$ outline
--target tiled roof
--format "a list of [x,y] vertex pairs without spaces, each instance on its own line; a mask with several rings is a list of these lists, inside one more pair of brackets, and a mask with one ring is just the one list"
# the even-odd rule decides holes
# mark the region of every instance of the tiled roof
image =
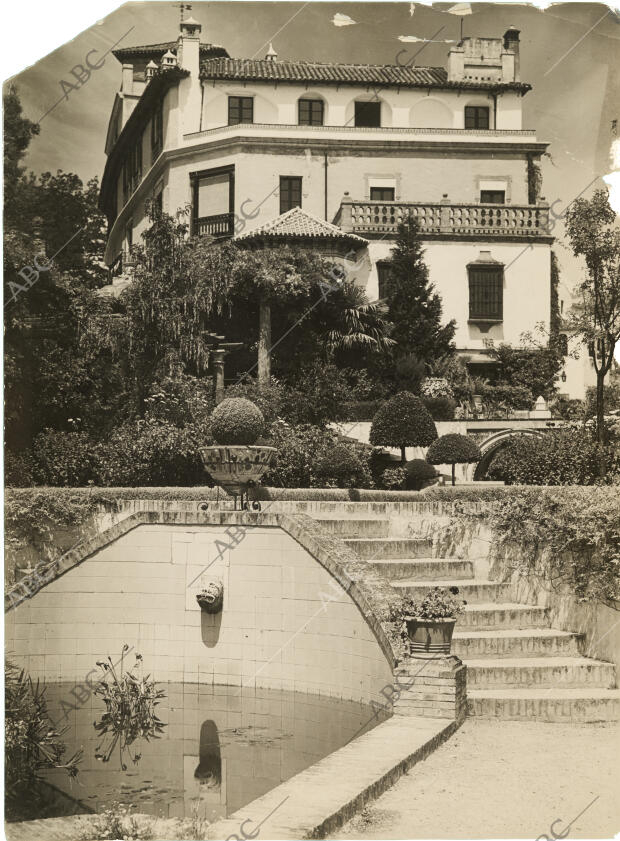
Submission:
[[349,241],[360,247],[367,244],[367,240],[354,234],[345,232],[336,226],[311,214],[299,207],[296,207],[246,233],[235,236],[234,240],[242,240],[265,237],[317,239],[336,239]]
[[[162,54],[169,50],[175,50],[179,44],[176,40],[169,42],[159,43],[148,45],[144,45],[129,47],[123,47],[113,50],[112,54],[120,61],[126,58],[142,56],[147,57],[158,54]],[[221,46],[208,43],[200,43],[200,56],[206,59],[217,56],[227,56],[228,54],[225,48]]]
[[495,82],[448,81],[446,68],[440,67],[423,67],[392,65],[368,65],[257,60],[250,59],[212,58],[201,62],[201,77],[206,79],[293,82],[314,82],[324,84],[376,84],[386,86],[417,87],[492,88],[530,90],[530,85],[518,82],[507,83]]

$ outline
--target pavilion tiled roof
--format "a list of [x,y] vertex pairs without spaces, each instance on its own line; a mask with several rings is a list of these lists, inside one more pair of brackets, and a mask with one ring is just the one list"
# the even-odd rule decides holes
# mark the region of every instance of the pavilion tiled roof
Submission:
[[[174,51],[179,46],[177,41],[166,42],[146,45],[123,47],[113,50],[112,53],[120,62],[131,57],[147,57],[162,54],[169,50]],[[218,56],[227,56],[228,54],[225,48],[219,45],[207,43],[200,43],[200,57],[206,59]]]
[[311,83],[324,84],[354,84],[408,87],[424,87],[494,89],[528,91],[532,86],[519,82],[503,82],[448,81],[447,70],[442,67],[421,67],[402,65],[375,65],[303,62],[224,58],[210,58],[201,63],[201,78],[216,80],[244,80]]
[[265,238],[302,239],[337,240],[347,241],[358,248],[367,245],[367,240],[354,234],[343,231],[336,226],[311,214],[299,207],[296,207],[288,211],[252,230],[234,237],[236,241]]

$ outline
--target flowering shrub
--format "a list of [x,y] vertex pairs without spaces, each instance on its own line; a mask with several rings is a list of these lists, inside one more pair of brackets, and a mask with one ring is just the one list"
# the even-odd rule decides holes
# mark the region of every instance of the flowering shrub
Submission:
[[434,398],[439,397],[446,397],[453,398],[454,396],[452,388],[447,379],[443,377],[427,377],[422,381],[420,391],[422,396]]
[[384,487],[389,490],[395,490],[404,489],[407,477],[407,470],[401,467],[386,468],[382,475],[382,483]]
[[211,432],[217,443],[223,445],[253,445],[263,432],[265,424],[263,414],[255,404],[244,398],[229,398],[222,401],[214,410],[211,416]]

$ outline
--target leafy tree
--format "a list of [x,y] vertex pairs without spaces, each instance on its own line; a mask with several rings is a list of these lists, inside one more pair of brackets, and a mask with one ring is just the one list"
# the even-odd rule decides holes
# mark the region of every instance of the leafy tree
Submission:
[[554,395],[556,387],[556,381],[562,366],[562,357],[555,342],[551,341],[548,345],[530,346],[534,339],[528,333],[527,338],[529,347],[513,347],[504,343],[497,346],[489,346],[489,356],[498,363],[496,375],[494,379],[494,385],[527,389],[534,400],[542,395],[548,400]]
[[407,392],[400,392],[385,402],[379,409],[373,419],[370,432],[370,443],[375,446],[397,447],[401,449],[401,463],[406,464],[406,447],[429,446],[437,437],[437,432],[433,420],[419,397]]
[[[605,377],[612,368],[615,348],[620,336],[620,232],[615,214],[609,204],[607,191],[597,189],[590,200],[581,197],[572,203],[566,213],[566,230],[573,253],[585,262],[584,278],[578,287],[579,301],[572,307],[567,326],[573,334],[579,337],[587,346],[594,363],[597,379],[596,417],[598,443],[603,446],[605,439],[605,396],[604,389]],[[599,471],[602,477],[605,473],[606,467],[601,448]]]
[[26,169],[20,165],[32,138],[39,134],[39,125],[24,117],[16,85],[10,85],[3,98],[4,114],[4,215],[5,228],[11,225],[20,218],[16,200],[18,196],[20,183]]
[[479,447],[474,440],[469,436],[453,433],[442,436],[431,444],[426,455],[426,459],[429,464],[450,464],[452,468],[452,485],[455,486],[455,463],[477,463],[482,457]]
[[400,224],[395,244],[388,264],[390,269],[387,298],[389,319],[394,325],[392,337],[397,343],[399,355],[413,353],[426,363],[454,352],[453,338],[455,331],[455,320],[442,324],[442,302],[429,278],[428,269],[423,259],[424,253],[418,223],[410,216],[407,221]]

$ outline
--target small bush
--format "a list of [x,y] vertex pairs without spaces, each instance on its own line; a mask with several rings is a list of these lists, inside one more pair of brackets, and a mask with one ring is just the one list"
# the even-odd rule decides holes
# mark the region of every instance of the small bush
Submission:
[[410,446],[428,446],[437,436],[435,425],[430,415],[420,399],[409,392],[400,392],[382,405],[373,419],[370,432],[370,443],[377,446],[397,447],[401,449],[402,462],[405,462],[405,447]]
[[394,468],[400,466],[394,459],[391,454],[379,448],[374,448],[369,457],[368,464],[374,484],[378,487],[382,487],[382,477],[385,470]]
[[474,463],[479,461],[482,456],[479,448],[474,439],[468,436],[452,433],[443,436],[438,439],[429,447],[426,458],[430,464],[450,464],[452,468],[452,485],[455,485],[455,463]]
[[314,467],[314,481],[320,485],[343,488],[368,486],[371,482],[371,477],[368,466],[368,460],[363,460],[357,447],[351,444],[343,442],[336,442],[329,446],[317,457]]
[[434,397],[423,397],[422,399],[425,406],[434,421],[449,421],[454,419],[457,406],[456,401],[452,398],[448,396],[438,396]]
[[265,425],[263,414],[255,404],[244,398],[229,398],[222,401],[214,410],[211,416],[211,432],[217,443],[223,445],[253,445],[263,432]]
[[404,489],[407,476],[406,468],[401,467],[386,468],[382,475],[382,485],[389,490],[397,490]]
[[406,489],[419,491],[430,481],[435,479],[438,475],[434,467],[426,461],[422,459],[414,459],[407,462],[405,470],[406,474],[405,485]]
[[535,398],[532,391],[524,386],[498,384],[500,385],[486,385],[480,391],[486,410],[488,414],[502,414],[516,410],[530,410],[534,406]]
[[225,389],[225,398],[244,398],[250,401],[258,407],[262,413],[267,427],[271,425],[282,412],[286,397],[286,389],[277,379],[271,378],[268,384],[260,383],[255,379],[248,377]]
[[143,486],[188,485],[204,483],[206,475],[199,452],[200,446],[209,443],[204,431],[192,427],[180,428],[169,423],[139,420],[126,423],[114,430],[108,440],[96,447],[97,463],[97,479],[99,484],[115,486]]

